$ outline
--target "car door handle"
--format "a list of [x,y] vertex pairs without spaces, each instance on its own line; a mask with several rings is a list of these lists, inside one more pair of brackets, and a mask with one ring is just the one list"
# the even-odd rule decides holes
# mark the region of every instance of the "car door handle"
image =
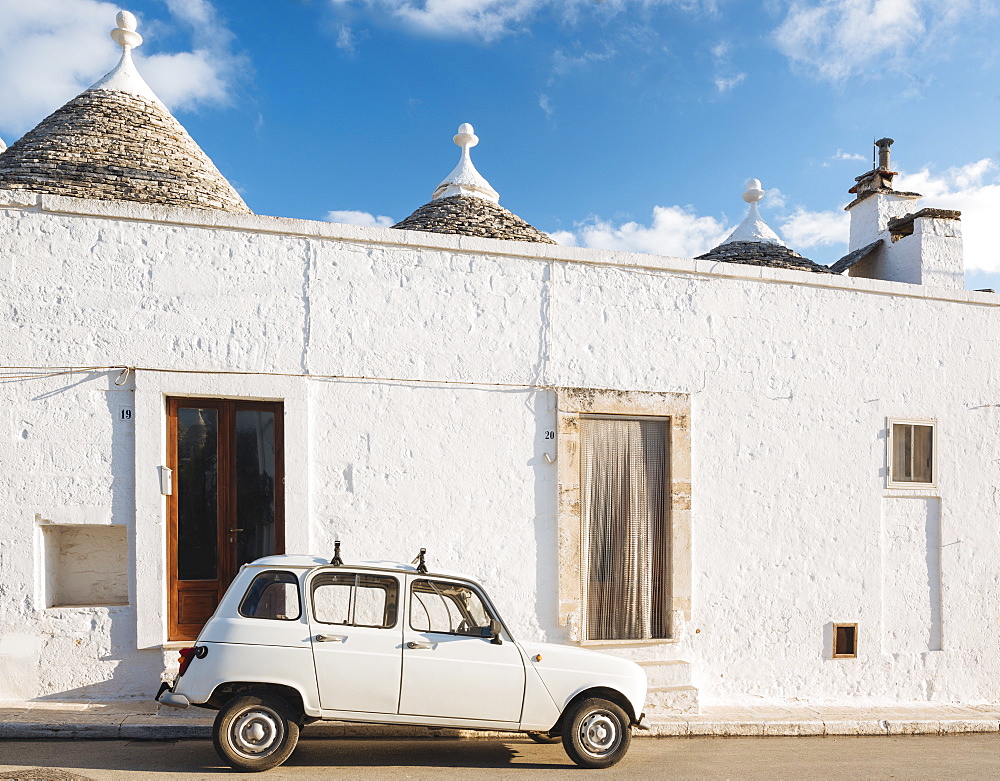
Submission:
[[428,650],[433,648],[433,643],[423,642],[411,641],[406,644],[408,649],[416,650],[421,649]]
[[323,634],[318,634],[315,639],[319,642],[336,642],[343,641],[347,639],[347,635]]

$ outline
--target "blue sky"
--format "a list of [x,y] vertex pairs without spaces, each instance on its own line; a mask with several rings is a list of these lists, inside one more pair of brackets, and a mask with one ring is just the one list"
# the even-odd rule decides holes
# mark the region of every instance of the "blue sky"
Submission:
[[[258,213],[390,225],[423,204],[459,158],[451,138],[460,122],[472,122],[481,140],[472,157],[508,208],[565,243],[688,256],[708,250],[745,216],[744,180],[758,177],[767,191],[761,214],[792,248],[819,262],[830,263],[846,252],[848,188],[870,165],[873,138],[891,136],[898,188],[925,193],[923,205],[963,209],[968,287],[1000,287],[1000,256],[989,233],[1000,203],[1000,58],[996,49],[1000,15],[997,2],[902,0],[658,0],[135,0],[126,7],[138,16],[145,41],[136,58],[146,79]],[[115,65],[118,50],[108,36],[119,6],[95,0],[0,0],[0,135],[9,143]]]

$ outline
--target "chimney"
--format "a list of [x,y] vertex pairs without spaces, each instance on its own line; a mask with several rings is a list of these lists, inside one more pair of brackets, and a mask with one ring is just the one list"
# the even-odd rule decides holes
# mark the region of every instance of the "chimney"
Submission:
[[848,270],[849,276],[950,288],[964,288],[964,261],[959,212],[939,209],[917,209],[916,203],[921,197],[918,193],[895,191],[891,182],[896,173],[891,170],[890,151],[893,139],[883,138],[874,142],[878,151],[877,166],[856,179],[856,185],[848,191],[857,197],[845,208],[851,215],[849,253],[865,250]]
[[892,181],[897,172],[890,169],[890,148],[894,141],[890,138],[883,138],[874,142],[878,152],[877,164],[869,171],[855,178],[856,183],[849,191],[856,198],[845,208],[851,215],[849,253],[875,242],[887,227],[889,221],[915,210],[912,202],[920,198],[918,193],[894,191]]

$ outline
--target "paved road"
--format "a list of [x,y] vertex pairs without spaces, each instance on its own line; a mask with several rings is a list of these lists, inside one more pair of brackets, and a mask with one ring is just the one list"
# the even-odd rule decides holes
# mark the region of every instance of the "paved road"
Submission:
[[[144,741],[0,741],[0,779],[185,779],[255,778],[270,781],[293,779],[393,779],[529,779],[589,778],[604,781],[651,779],[930,779],[973,779],[980,781],[1000,778],[1000,733],[949,736],[756,738],[676,738],[635,740],[624,762],[606,771],[581,771],[571,764],[559,745],[537,745],[527,740],[495,740],[411,739],[406,740],[304,739],[286,765],[262,775],[241,775],[221,765],[209,741],[148,742]],[[24,773],[34,768],[49,768],[42,773]]]

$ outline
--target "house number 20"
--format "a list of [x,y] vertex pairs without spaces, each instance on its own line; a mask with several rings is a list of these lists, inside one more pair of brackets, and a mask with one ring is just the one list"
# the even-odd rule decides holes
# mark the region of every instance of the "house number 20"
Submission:
[[544,439],[547,440],[553,440],[555,436],[555,432],[550,430],[548,430],[544,432]]

